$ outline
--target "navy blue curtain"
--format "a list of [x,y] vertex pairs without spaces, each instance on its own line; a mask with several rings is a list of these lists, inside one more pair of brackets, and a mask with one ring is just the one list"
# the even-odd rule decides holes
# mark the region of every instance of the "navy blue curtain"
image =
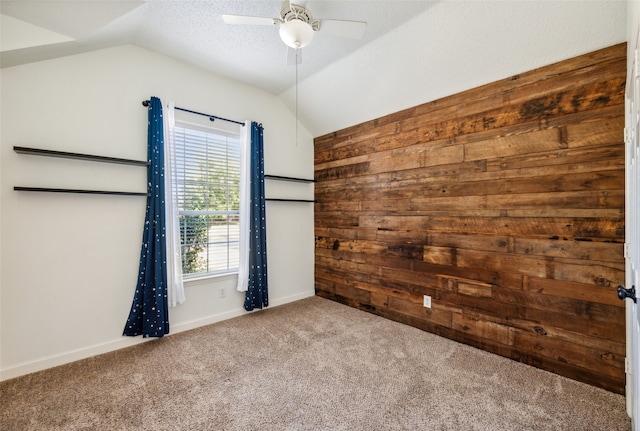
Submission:
[[263,126],[252,121],[251,125],[250,180],[250,239],[248,288],[246,294],[244,307],[248,312],[256,308],[261,309],[268,306],[267,264],[265,204],[264,179],[263,134]]
[[146,212],[139,267],[139,275],[131,309],[123,334],[128,336],[159,337],[169,333],[165,231],[166,227],[165,212],[164,160],[164,139],[162,109],[160,98],[152,97],[148,106],[148,192]]

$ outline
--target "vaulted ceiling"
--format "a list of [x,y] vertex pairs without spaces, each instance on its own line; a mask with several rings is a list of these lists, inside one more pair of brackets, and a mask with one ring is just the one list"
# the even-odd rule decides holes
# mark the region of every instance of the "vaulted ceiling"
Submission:
[[298,67],[286,65],[287,49],[280,39],[277,28],[266,26],[232,26],[224,24],[221,14],[277,17],[283,3],[279,0],[246,1],[232,0],[193,1],[189,0],[106,1],[100,0],[67,1],[1,0],[1,67],[8,67],[130,43],[164,54],[279,96],[292,111],[297,111],[303,125],[316,136],[537,67],[624,41],[626,36],[626,1],[489,1],[315,0],[294,2],[308,6],[315,18],[366,21],[367,27],[362,40],[343,39],[320,31],[303,51],[303,62]]

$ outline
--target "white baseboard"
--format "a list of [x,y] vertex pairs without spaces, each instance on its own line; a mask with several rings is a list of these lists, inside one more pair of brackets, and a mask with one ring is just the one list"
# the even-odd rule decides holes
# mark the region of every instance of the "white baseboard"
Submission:
[[311,290],[300,293],[271,301],[270,306],[271,307],[279,306],[288,303],[293,302],[307,298],[315,296],[315,290],[313,287]]
[[[52,356],[0,370],[0,381],[3,381],[31,373],[66,364],[72,362],[154,340],[154,338],[130,337],[123,337],[112,341],[83,348]],[[187,322],[184,322],[171,327],[171,333],[167,336],[215,323],[243,315],[247,313],[243,308],[237,308],[232,310]],[[310,291],[278,299],[271,302],[269,307],[273,307],[310,297],[315,295],[315,290]]]
[[[171,326],[171,334],[182,332],[204,326],[226,320],[246,314],[248,313],[244,308],[240,307],[236,309],[203,318],[181,323]],[[315,289],[302,293],[278,299],[271,301],[269,307],[274,307],[307,298],[315,295]],[[252,312],[258,312],[262,311],[261,309],[257,309]]]
[[79,349],[63,353],[58,355],[54,355],[8,368],[0,370],[0,381],[6,380],[35,372],[62,365],[101,354],[154,340],[153,338],[131,337],[123,337],[116,340]]

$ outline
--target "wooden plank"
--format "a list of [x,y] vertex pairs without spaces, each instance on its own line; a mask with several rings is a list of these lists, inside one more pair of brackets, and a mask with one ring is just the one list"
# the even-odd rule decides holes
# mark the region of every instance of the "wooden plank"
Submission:
[[[480,210],[496,210],[497,215],[505,215],[509,217],[551,217],[558,216],[562,217],[593,218],[608,218],[619,219],[623,216],[620,205],[624,203],[624,190],[614,190],[596,191],[547,192],[518,193],[505,195],[488,196],[453,196],[421,197],[411,199],[411,205],[404,207],[420,214],[424,217],[435,215],[443,211],[451,213],[466,210],[466,216],[470,210],[475,210],[476,215],[481,216]],[[375,205],[376,201],[362,201],[360,209],[364,211],[377,209]],[[562,215],[560,211],[571,214]],[[550,211],[550,215],[545,215]],[[403,207],[399,205],[398,209]]]
[[331,237],[347,239],[361,239],[365,240],[370,239],[375,239],[376,229],[358,227],[346,228],[336,228],[316,225],[314,229],[316,238],[322,239],[324,237]]
[[413,244],[419,246],[415,250],[416,254],[421,257],[423,252],[421,245],[425,243],[426,232],[415,230],[387,230],[379,229],[376,235],[376,240],[388,243]]
[[624,283],[625,278],[624,267],[624,262],[620,262],[616,265],[611,262],[587,261],[589,262],[566,259],[555,259],[556,261],[553,266],[553,273],[549,278],[556,280],[560,280],[569,281],[586,284],[593,284],[603,287],[614,287]]
[[624,355],[617,354],[609,351],[600,350],[574,344],[569,344],[557,339],[514,330],[514,344],[517,346],[528,347],[533,345],[536,350],[537,354],[551,359],[572,364],[579,367],[587,369],[598,369],[601,373],[605,373],[612,376],[619,375],[620,370],[624,370]]
[[358,217],[354,215],[346,215],[339,213],[331,213],[323,215],[317,214],[315,220],[320,224],[325,224],[325,222],[333,227],[345,227],[345,228],[358,226]]
[[369,162],[364,162],[362,163],[358,163],[346,165],[320,170],[316,170],[315,175],[315,179],[317,182],[322,181],[328,179],[333,179],[348,178],[370,172],[369,171]]
[[429,218],[421,216],[368,216],[364,215],[359,218],[359,227],[368,227],[375,228],[379,230],[417,230],[424,231],[429,228]]
[[390,267],[383,267],[379,269],[380,278],[391,279],[397,282],[401,282],[430,289],[436,289],[438,285],[439,280],[436,274],[420,273],[409,269],[405,269]]
[[623,243],[585,241],[567,240],[559,238],[542,239],[526,238],[518,238],[514,240],[514,253],[521,254],[543,256],[561,257],[575,259],[605,261],[618,263],[623,262]]
[[485,339],[490,339],[502,344],[507,345],[513,344],[512,336],[513,328],[508,326],[462,314],[454,314],[452,317],[452,323],[451,327],[455,330],[467,333]]
[[330,159],[325,162],[316,162],[314,166],[314,171],[321,171],[327,169],[339,167],[341,166],[357,164],[366,162],[370,159],[368,155],[363,155],[354,157],[335,159]]
[[545,258],[516,255],[463,249],[457,249],[457,254],[456,265],[460,267],[469,268],[483,268],[498,272],[513,272],[519,274],[544,278],[548,277],[552,263]]
[[[487,206],[491,208],[504,210],[551,209],[559,210],[592,209],[616,209],[617,211],[613,213],[619,215],[613,219],[620,219],[619,211],[624,203],[624,190],[613,190],[595,191],[591,190],[547,192],[517,193],[501,196],[493,196],[488,202]],[[589,217],[593,217],[597,212],[591,212]]]
[[[390,257],[395,257],[407,259],[422,259],[423,255],[423,245],[410,242],[397,240],[399,237],[404,239],[402,234],[393,238],[394,242],[361,240],[341,240],[337,238],[332,238],[324,237],[316,239],[316,248],[322,248],[351,253],[362,253],[375,254]],[[425,235],[419,235],[421,240]]]
[[[624,217],[624,211],[621,209],[584,209],[564,208],[562,209],[546,208],[540,209],[508,210],[500,213],[507,217],[540,218],[549,218],[558,217],[584,219],[588,218],[609,219],[619,220]],[[594,238],[588,238],[587,240],[594,240]]]
[[[460,181],[471,181],[480,179],[516,177],[543,175],[553,168],[567,172],[594,171],[606,169],[624,171],[624,145],[620,143],[606,144],[596,147],[581,147],[547,152],[529,153],[520,158],[512,157],[487,160],[485,173],[480,173],[474,177],[472,173],[466,173],[460,176]],[[493,144],[484,142],[485,146]]]
[[472,282],[458,281],[456,285],[457,292],[462,295],[477,297],[485,297],[489,298],[493,296],[493,289],[492,285],[485,283]]
[[418,149],[408,147],[414,151],[405,151],[401,152],[393,151],[386,151],[381,153],[377,153],[375,157],[370,157],[370,164],[368,173],[376,173],[393,172],[430,166],[437,166],[464,162],[464,148],[459,145],[453,145],[437,147],[431,146],[427,147],[420,145]]
[[465,234],[477,234],[505,236],[538,237],[560,237],[568,239],[586,238],[619,239],[624,237],[624,219],[578,219],[565,217],[533,218],[489,217],[462,217],[430,216],[423,221],[426,225],[424,229],[430,232]]
[[529,277],[525,281],[523,288],[539,295],[547,295],[565,298],[575,299],[580,301],[591,302],[615,306],[624,308],[624,302],[620,301],[617,296],[617,292],[615,286],[604,286],[593,284],[588,284],[541,278]]
[[423,307],[421,298],[415,298],[413,301],[390,297],[388,303],[389,310],[395,311],[406,315],[416,317],[432,323],[438,325],[449,327],[452,325],[452,314],[446,310],[431,308],[431,309]]
[[421,277],[425,277],[429,274],[434,274],[441,278],[448,277],[452,277],[470,280],[490,284],[496,284],[501,274],[488,268],[476,268],[456,266],[440,265],[424,262],[412,262],[412,269]]
[[422,259],[424,262],[441,265],[455,265],[456,261],[456,249],[449,247],[423,246]]
[[496,158],[504,158],[517,155],[556,151],[568,148],[568,144],[563,139],[560,129],[550,128],[520,134],[510,135],[493,139],[490,141],[480,141],[464,144],[464,161],[495,159]]

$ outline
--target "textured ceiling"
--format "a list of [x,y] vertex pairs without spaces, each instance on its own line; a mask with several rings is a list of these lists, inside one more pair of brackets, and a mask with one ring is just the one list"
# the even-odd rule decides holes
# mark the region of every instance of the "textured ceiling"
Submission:
[[[75,41],[37,46],[3,52],[0,58],[3,67],[11,66],[126,43],[132,43],[251,85],[276,95],[295,84],[295,67],[287,65],[287,48],[279,37],[277,28],[264,26],[230,26],[223,23],[221,15],[226,14],[278,17],[282,4],[281,0],[245,1],[168,1],[164,0],[136,1],[61,1],[2,0],[0,4],[0,13],[73,38]],[[302,80],[340,58],[345,56],[373,40],[429,7],[432,1],[297,1],[297,5],[305,2],[315,18],[367,21],[368,25],[362,40],[345,39],[320,32],[316,33],[311,44],[303,49],[303,62],[298,68],[298,79]]]

